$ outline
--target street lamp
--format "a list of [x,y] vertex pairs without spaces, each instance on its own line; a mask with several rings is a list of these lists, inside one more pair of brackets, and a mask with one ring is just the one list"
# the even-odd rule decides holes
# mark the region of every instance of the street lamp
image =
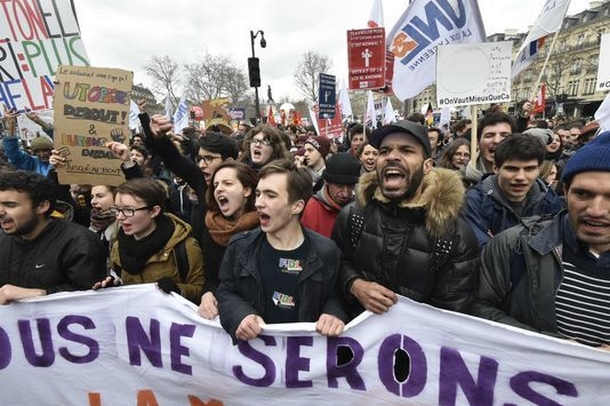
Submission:
[[255,34],[251,29],[250,33],[251,43],[252,57],[248,59],[249,79],[251,87],[254,87],[255,91],[255,100],[256,116],[257,122],[261,121],[260,107],[258,91],[258,87],[261,85],[259,59],[255,55],[255,47],[254,49],[255,40],[260,33],[260,44],[261,48],[266,48],[266,41],[264,37],[264,33],[262,30],[258,30]]

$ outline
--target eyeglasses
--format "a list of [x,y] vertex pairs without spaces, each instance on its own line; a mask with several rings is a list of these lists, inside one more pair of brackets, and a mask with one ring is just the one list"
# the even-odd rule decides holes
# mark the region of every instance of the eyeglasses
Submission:
[[222,159],[222,157],[209,155],[202,155],[204,156],[198,155],[196,158],[196,163],[201,163],[199,162],[204,161],[206,165],[210,165],[215,159]]
[[133,217],[137,211],[145,210],[150,209],[150,206],[144,206],[146,207],[136,208],[123,208],[123,209],[116,207],[110,207],[109,210],[114,216],[118,216],[120,212],[121,213],[122,213],[124,217]]
[[250,143],[256,146],[257,145],[265,146],[269,146],[271,145],[271,141],[268,139],[267,138],[263,139],[259,139],[253,138]]

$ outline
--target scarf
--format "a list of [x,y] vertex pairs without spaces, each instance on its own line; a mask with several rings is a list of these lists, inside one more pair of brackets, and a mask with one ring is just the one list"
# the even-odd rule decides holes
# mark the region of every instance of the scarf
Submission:
[[205,217],[205,224],[209,231],[211,238],[218,244],[226,247],[231,237],[239,232],[244,231],[251,230],[259,226],[259,221],[257,211],[246,212],[236,220],[228,219],[219,212],[208,211]]
[[149,259],[156,253],[162,250],[174,233],[175,226],[172,220],[164,215],[157,217],[157,226],[153,232],[149,235],[140,240],[136,240],[133,236],[126,236],[122,229],[118,233],[117,239],[119,246],[119,256],[122,269],[132,275],[140,274],[144,269]]
[[92,208],[90,214],[90,228],[97,232],[102,232],[115,221],[116,217],[108,210],[102,211],[98,209]]

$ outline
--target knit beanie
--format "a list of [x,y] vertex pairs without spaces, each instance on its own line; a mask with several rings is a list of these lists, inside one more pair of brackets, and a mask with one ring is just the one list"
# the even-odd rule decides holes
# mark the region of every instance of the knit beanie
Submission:
[[538,139],[544,146],[548,145],[552,143],[554,136],[553,138],[554,133],[551,129],[535,128],[531,128],[523,132],[523,134],[530,135]]
[[311,144],[321,155],[325,159],[329,152],[330,148],[330,140],[323,136],[315,136],[307,139],[306,143]]
[[605,131],[579,149],[567,162],[562,173],[562,183],[568,183],[574,175],[584,172],[597,171],[610,172],[610,131]]
[[337,153],[330,156],[326,162],[326,166],[321,177],[327,182],[339,184],[354,184],[358,183],[361,169],[360,162],[352,155],[348,153]]
[[54,146],[52,140],[44,136],[38,136],[31,141],[31,145],[32,151],[45,150],[52,150]]

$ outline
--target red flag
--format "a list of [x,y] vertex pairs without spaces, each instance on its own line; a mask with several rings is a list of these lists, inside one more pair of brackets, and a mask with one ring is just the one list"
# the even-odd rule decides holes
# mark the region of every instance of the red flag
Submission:
[[302,124],[302,118],[299,112],[295,110],[293,116],[293,124],[297,126],[303,125]]
[[546,84],[542,84],[536,96],[536,97],[533,108],[532,107],[531,114],[534,115],[532,114],[544,113],[545,111],[546,86]]
[[273,113],[272,107],[270,106],[269,105],[269,110],[267,118],[267,124],[271,126],[276,127],[276,124],[275,119]]

